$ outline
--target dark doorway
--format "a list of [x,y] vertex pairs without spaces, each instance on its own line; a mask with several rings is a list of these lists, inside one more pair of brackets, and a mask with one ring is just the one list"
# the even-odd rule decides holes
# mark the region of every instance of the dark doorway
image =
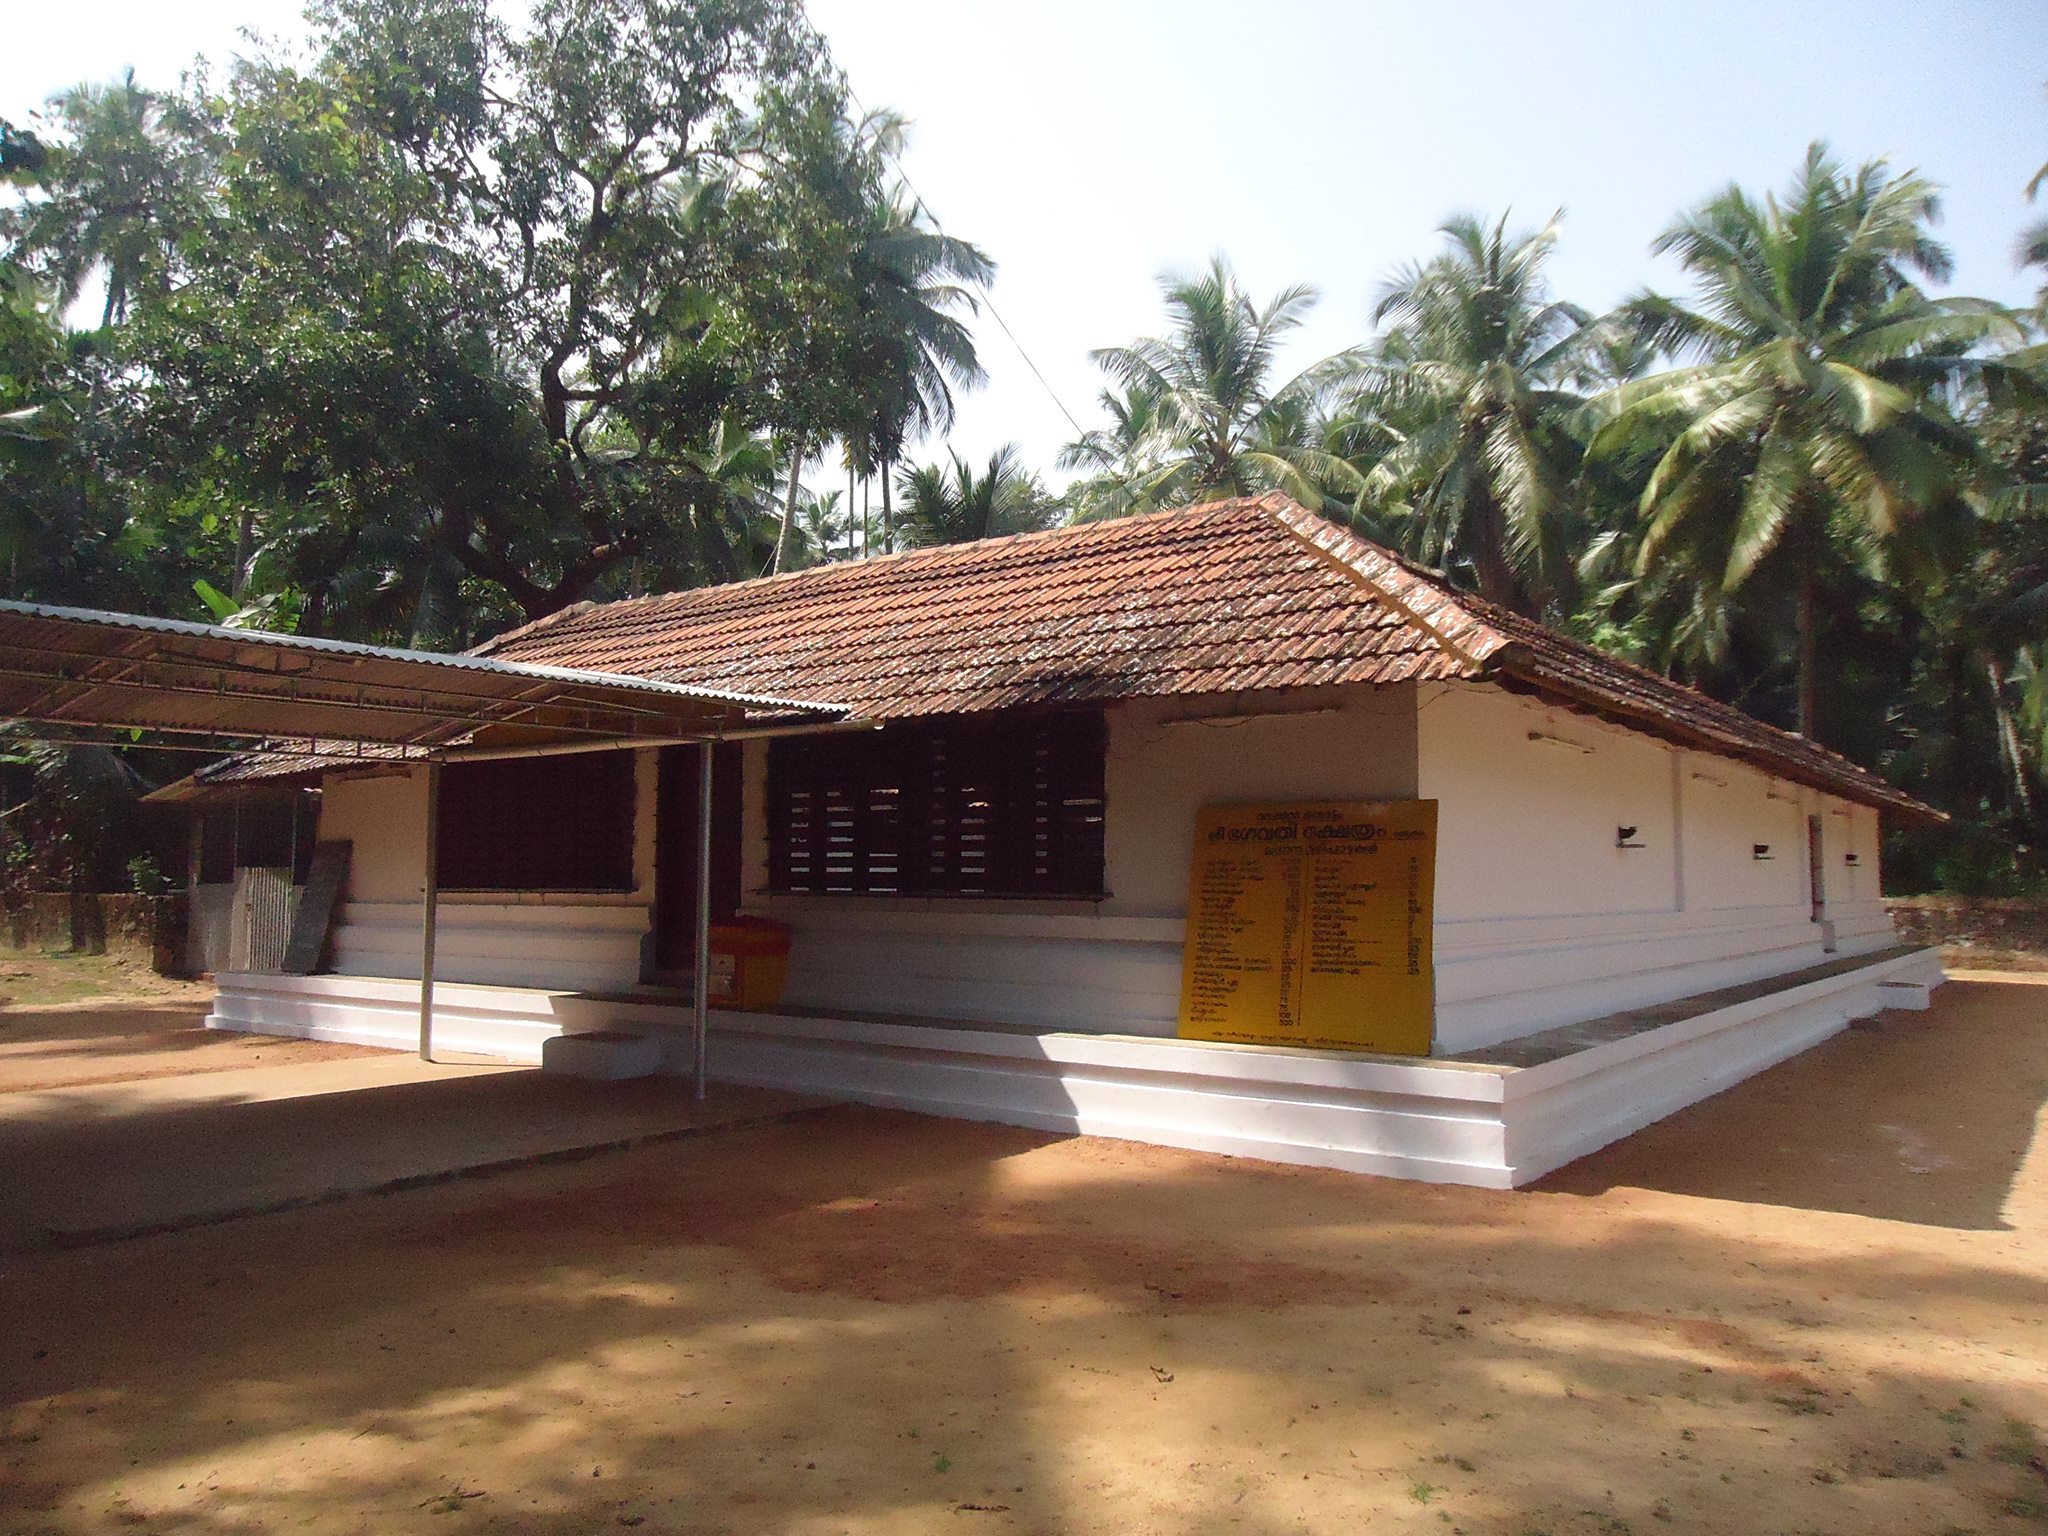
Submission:
[[[660,750],[656,818],[655,965],[662,974],[680,974],[690,972],[694,958],[698,861],[700,747],[678,746]],[[738,743],[720,743],[714,747],[713,824],[711,871],[711,920],[718,921],[735,915],[741,896],[741,838],[743,810],[742,749]]]
[[1823,861],[1823,834],[1821,818],[1811,814],[1807,819],[1807,834],[1810,894],[1810,915],[1813,922],[1819,923],[1825,921],[1825,867]]

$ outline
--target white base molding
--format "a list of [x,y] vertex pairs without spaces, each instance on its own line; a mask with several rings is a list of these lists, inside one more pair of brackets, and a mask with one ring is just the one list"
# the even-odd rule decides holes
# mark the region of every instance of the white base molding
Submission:
[[654,1075],[662,1071],[664,1052],[659,1037],[623,1030],[602,1030],[554,1035],[542,1041],[541,1067],[543,1072],[598,1081],[621,1081]]
[[[1791,1056],[1886,1006],[1919,1006],[1942,977],[1937,950],[1897,950],[1525,1038],[1468,1059],[1416,1059],[797,1011],[713,1014],[709,1069],[714,1079],[1059,1132],[1098,1135],[1366,1173],[1499,1188],[1521,1185]],[[566,1031],[627,1030],[661,1039],[669,1071],[688,1070],[688,1007],[658,995],[599,996],[449,983],[436,988],[434,1035],[439,1048],[538,1061],[544,1039]],[[407,1048],[416,1044],[417,983],[385,978],[222,975],[211,1026]]]

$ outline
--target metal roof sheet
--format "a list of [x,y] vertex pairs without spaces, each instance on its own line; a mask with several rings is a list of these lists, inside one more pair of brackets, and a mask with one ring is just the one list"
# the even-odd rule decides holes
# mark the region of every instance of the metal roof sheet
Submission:
[[0,601],[0,716],[70,731],[148,729],[227,743],[240,739],[323,744],[330,755],[352,742],[385,756],[432,750],[496,733],[527,742],[670,737],[731,729],[753,720],[843,714],[836,706],[699,685],[512,659],[431,653],[89,610]]

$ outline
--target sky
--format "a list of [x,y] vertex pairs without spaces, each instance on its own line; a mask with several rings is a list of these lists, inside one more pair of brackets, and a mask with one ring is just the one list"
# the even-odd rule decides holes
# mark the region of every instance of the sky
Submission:
[[[975,328],[990,382],[962,398],[951,446],[978,461],[1007,441],[1054,483],[1058,447],[1100,419],[1091,350],[1162,330],[1158,278],[1226,253],[1255,297],[1306,281],[1323,296],[1285,358],[1291,369],[1369,337],[1375,290],[1397,266],[1433,254],[1444,217],[1465,210],[1531,227],[1565,214],[1551,279],[1559,295],[1600,310],[1645,285],[1681,291],[1683,276],[1648,249],[1675,214],[1733,181],[1758,191],[1784,184],[1815,137],[1852,162],[1883,155],[1946,188],[1940,235],[1956,253],[1954,290],[2013,303],[2032,299],[2035,284],[2011,263],[2029,179],[2048,157],[2048,0],[1545,0],[1035,0],[1027,5],[928,0],[807,0],[862,103],[902,111],[914,124],[902,168],[950,233],[976,241],[999,265],[991,302],[1051,387],[987,316]],[[134,66],[143,83],[170,83],[195,54],[226,58],[245,27],[288,39],[304,29],[290,0],[73,0],[20,7],[0,56],[0,115],[18,118],[52,90]]]

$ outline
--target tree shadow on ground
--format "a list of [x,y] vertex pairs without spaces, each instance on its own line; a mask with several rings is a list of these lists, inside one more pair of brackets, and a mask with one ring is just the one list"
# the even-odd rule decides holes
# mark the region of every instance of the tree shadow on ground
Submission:
[[726,1089],[703,1115],[683,1080],[661,1077],[623,1083],[595,1083],[493,1064],[484,1069],[434,1069],[438,1075],[414,1081],[349,1087],[360,1064],[334,1066],[318,1060],[289,1080],[296,1096],[249,1096],[236,1076],[170,1086],[147,1080],[95,1085],[87,1092],[27,1092],[0,1097],[0,1160],[11,1176],[0,1184],[0,1255],[69,1246],[120,1235],[164,1231],[435,1179],[498,1172],[538,1159],[601,1152],[731,1119],[755,1119],[793,1112],[816,1102],[764,1090]]
[[1586,1196],[1629,1187],[1963,1229],[2008,1230],[2014,1183],[2034,1146],[2043,1105],[2048,1102],[2048,988],[2017,982],[1948,982],[1933,1012],[1888,1011],[1854,1025],[1818,1047],[1566,1167],[1529,1187],[1538,1194]]
[[[565,1167],[542,1168],[67,1254],[6,1260],[9,1328],[0,1332],[0,1530],[243,1532],[923,1531],[1020,1532],[1544,1531],[1985,1529],[2037,1497],[2024,1440],[2048,1415],[2033,1363],[2048,1295],[2042,1255],[2044,1169],[2000,1140],[2038,1095],[2042,1029],[2010,998],[1956,990],[1938,1018],[1894,1015],[1519,1194],[1411,1184],[854,1108]],[[1929,1173],[1879,1161],[1826,1179],[1810,1164],[1874,1122],[1930,1134],[1968,1113],[2001,1152],[1971,1151],[1952,1126]],[[460,1114],[484,1089],[378,1093],[385,1134]],[[339,1104],[299,1136],[364,1136]],[[1989,1109],[1934,1067],[1959,1061],[1988,1087]],[[1938,1210],[1917,1181],[1950,1180]]]
[[116,1002],[96,1005],[8,1006],[0,1011],[0,1046],[43,1046],[38,1055],[173,1049],[222,1044],[224,1036],[203,1026],[210,1009],[206,1002],[167,1001],[161,1002]]
[[1426,1186],[844,1108],[776,1127],[12,1265],[10,1305],[23,1328],[0,1356],[0,1507],[53,1532],[133,1525],[216,1536],[245,1531],[674,1531],[1273,1532],[1312,1530],[1612,1531],[1667,1516],[1699,1530],[1859,1530],[1981,1525],[2019,1474],[1986,1454],[2006,1419],[2040,1411],[2016,1382],[1986,1373],[2048,1307],[2042,1275],[1982,1251],[2004,1237],[1892,1225],[1893,1245],[1831,1244],[1809,1219],[1619,1194],[1580,1215],[1522,1195]]

